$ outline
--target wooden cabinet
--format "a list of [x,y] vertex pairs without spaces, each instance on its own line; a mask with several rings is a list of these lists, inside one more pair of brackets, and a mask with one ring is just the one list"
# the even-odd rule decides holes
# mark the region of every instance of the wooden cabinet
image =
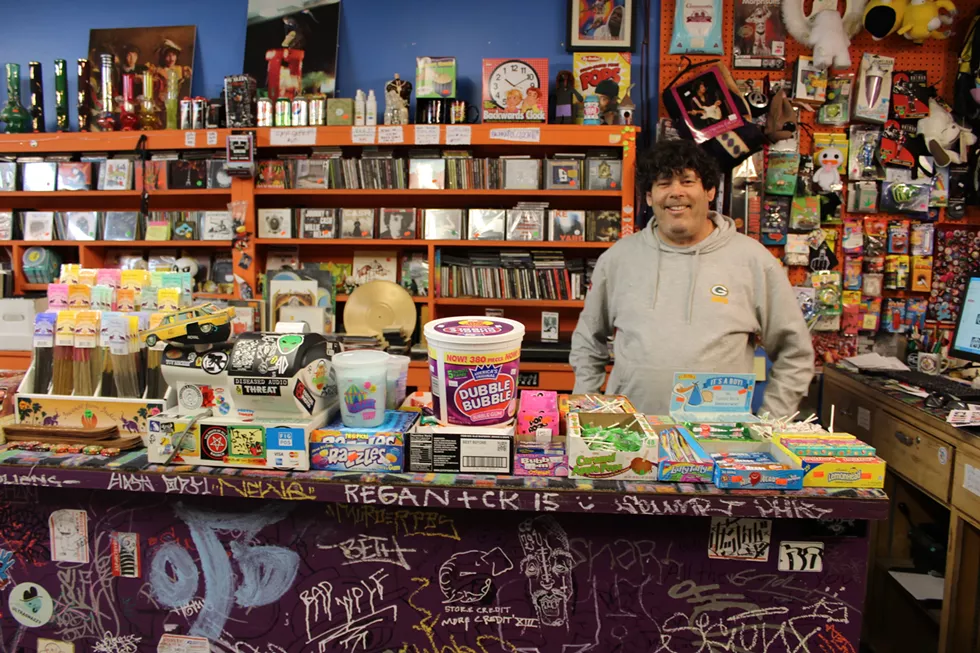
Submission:
[[876,405],[867,395],[860,395],[849,389],[835,384],[825,384],[823,389],[821,419],[822,424],[829,425],[831,416],[831,406],[834,406],[834,430],[851,434],[869,443],[875,421]]
[[880,410],[877,416],[877,422],[871,444],[876,447],[878,455],[886,461],[889,469],[901,475],[929,494],[944,503],[948,503],[953,465],[954,453],[953,447],[885,410]]
[[952,503],[956,508],[980,524],[980,494],[976,494],[980,489],[980,455],[961,450],[957,453],[951,491]]

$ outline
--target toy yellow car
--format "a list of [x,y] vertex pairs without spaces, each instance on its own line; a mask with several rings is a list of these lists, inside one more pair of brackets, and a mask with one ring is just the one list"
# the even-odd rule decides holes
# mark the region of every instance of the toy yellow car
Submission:
[[142,332],[142,336],[148,347],[153,347],[160,341],[174,341],[185,344],[212,343],[226,341],[231,332],[231,322],[234,312],[231,308],[220,309],[211,302],[167,314],[162,319],[159,326]]

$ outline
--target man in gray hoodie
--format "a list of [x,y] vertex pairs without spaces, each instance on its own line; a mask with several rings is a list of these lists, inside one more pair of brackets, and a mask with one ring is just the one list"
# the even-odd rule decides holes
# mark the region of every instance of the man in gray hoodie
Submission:
[[642,413],[667,414],[674,372],[751,373],[757,339],[773,362],[762,407],[778,417],[793,414],[814,373],[814,354],[810,336],[786,274],[776,258],[758,242],[736,231],[733,220],[707,208],[715,196],[721,174],[715,161],[690,140],[674,140],[657,143],[639,162],[638,181],[656,217],[647,228],[617,243],[598,259],[585,305],[572,338],[570,362],[576,372],[575,393],[599,391],[608,365],[607,338],[615,333],[615,362],[605,392],[626,395]]

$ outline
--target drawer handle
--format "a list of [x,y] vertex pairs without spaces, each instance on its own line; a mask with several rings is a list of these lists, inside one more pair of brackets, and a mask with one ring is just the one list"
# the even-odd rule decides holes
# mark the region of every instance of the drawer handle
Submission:
[[904,433],[900,431],[895,431],[894,435],[897,440],[904,445],[909,447],[913,446],[916,442],[917,438],[915,439],[911,436]]

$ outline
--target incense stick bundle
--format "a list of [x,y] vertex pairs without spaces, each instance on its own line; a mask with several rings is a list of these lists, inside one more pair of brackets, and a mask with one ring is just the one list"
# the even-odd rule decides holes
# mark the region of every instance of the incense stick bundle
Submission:
[[116,391],[116,383],[112,357],[109,353],[109,349],[104,347],[102,356],[103,360],[101,383],[101,391],[100,396],[105,397],[115,397],[119,396]]
[[73,384],[77,395],[90,397],[94,394],[95,388],[93,382],[94,372],[92,368],[94,364],[93,355],[95,350],[87,348],[74,347],[73,350]]
[[116,367],[116,390],[119,397],[128,398],[138,398],[141,394],[138,385],[138,374],[132,353],[125,353],[123,354],[113,354],[114,364]]
[[58,395],[71,395],[73,390],[73,354],[74,348],[71,346],[55,346],[54,351],[53,380],[53,386],[52,393]]
[[54,348],[50,347],[36,347],[34,351],[34,372],[32,392],[36,394],[46,394],[49,392],[53,376],[54,366]]
[[149,349],[147,352],[147,392],[146,397],[149,399],[161,399],[163,398],[167,388],[162,372],[162,358],[163,352],[159,350]]

